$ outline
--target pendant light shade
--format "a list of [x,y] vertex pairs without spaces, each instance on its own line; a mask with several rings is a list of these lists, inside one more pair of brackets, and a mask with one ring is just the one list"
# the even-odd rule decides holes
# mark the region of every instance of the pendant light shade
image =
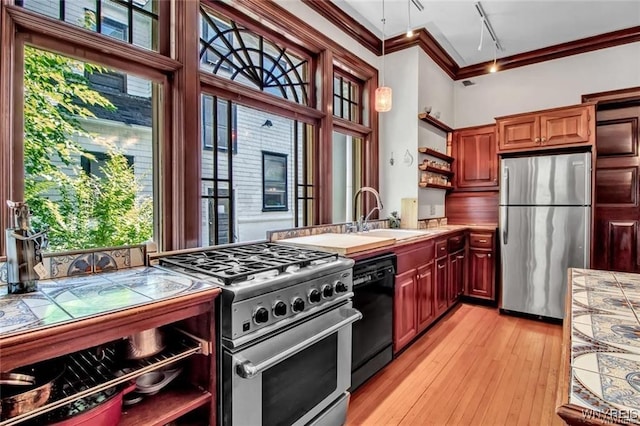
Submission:
[[377,112],[387,112],[391,110],[392,104],[392,89],[386,86],[384,81],[385,77],[385,26],[386,22],[385,15],[384,0],[382,0],[382,71],[382,85],[375,90],[375,103],[374,107]]
[[389,87],[384,86],[378,87],[375,91],[375,110],[378,112],[387,112],[391,110],[392,106],[392,89]]

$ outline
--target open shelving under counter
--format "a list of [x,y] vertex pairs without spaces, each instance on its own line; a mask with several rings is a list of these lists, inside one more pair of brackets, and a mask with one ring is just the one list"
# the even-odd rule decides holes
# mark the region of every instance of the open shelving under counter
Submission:
[[[130,391],[136,379],[146,373],[163,372],[176,380],[156,394],[147,391],[142,401],[123,408],[120,424],[149,426],[166,424],[196,410],[206,424],[216,424],[216,363],[215,300],[221,289],[193,279],[175,276],[150,268],[135,268],[126,270],[70,279],[69,287],[59,288],[43,281],[37,292],[21,295],[1,296],[7,306],[32,306],[34,302],[47,303],[50,311],[65,301],[54,296],[70,291],[85,297],[86,302],[107,306],[108,291],[88,294],[82,292],[86,286],[106,285],[105,289],[122,292],[129,282],[138,290],[154,297],[152,301],[140,303],[140,299],[135,299],[126,306],[103,312],[98,309],[74,312],[75,317],[60,319],[46,317],[38,322],[28,323],[21,329],[0,332],[0,355],[2,372],[29,370],[38,365],[58,366],[60,371],[48,400],[42,406],[0,420],[1,426],[41,424],[62,421],[86,414],[101,407],[105,400]],[[164,349],[156,354],[137,360],[128,359],[125,342],[127,337],[154,328],[161,328],[164,335]],[[110,288],[103,277],[109,277],[112,283]],[[123,288],[113,286],[113,282],[119,282]]]

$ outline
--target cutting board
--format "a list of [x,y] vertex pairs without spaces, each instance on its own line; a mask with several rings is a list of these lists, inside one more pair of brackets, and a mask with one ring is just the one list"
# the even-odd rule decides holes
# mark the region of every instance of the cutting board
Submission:
[[344,234],[326,233],[316,235],[279,240],[278,243],[292,244],[308,248],[323,250],[345,255],[395,244],[395,238],[366,236],[351,234]]

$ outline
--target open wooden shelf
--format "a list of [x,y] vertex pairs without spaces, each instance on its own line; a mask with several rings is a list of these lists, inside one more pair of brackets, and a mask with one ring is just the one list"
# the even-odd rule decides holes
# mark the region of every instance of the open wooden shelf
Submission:
[[428,114],[424,113],[421,113],[417,115],[419,119],[441,130],[446,133],[453,132],[453,129],[437,119]]
[[453,186],[449,186],[431,183],[420,182],[419,185],[422,188],[431,188],[447,190],[453,190]]
[[420,153],[432,156],[443,160],[450,163],[454,161],[454,158],[443,153],[439,152],[427,147],[419,147],[418,150]]
[[158,426],[166,424],[203,405],[211,403],[212,394],[208,392],[190,385],[184,385],[184,386],[163,390],[158,394],[150,396],[139,403],[129,407],[123,407],[122,415],[119,426]]
[[443,175],[448,177],[452,177],[454,174],[454,172],[450,170],[436,168],[428,165],[420,164],[418,168],[422,171],[427,171]]

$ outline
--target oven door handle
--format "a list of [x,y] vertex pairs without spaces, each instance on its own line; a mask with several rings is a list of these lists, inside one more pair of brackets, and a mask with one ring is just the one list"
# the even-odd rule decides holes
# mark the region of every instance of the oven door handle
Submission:
[[349,325],[362,318],[362,313],[356,309],[350,308],[340,308],[340,315],[341,319],[337,322],[329,325],[322,332],[315,334],[280,352],[276,355],[272,357],[255,364],[249,360],[236,355],[233,356],[234,360],[236,373],[241,377],[247,379],[253,378],[266,370],[327,337],[344,327]]

